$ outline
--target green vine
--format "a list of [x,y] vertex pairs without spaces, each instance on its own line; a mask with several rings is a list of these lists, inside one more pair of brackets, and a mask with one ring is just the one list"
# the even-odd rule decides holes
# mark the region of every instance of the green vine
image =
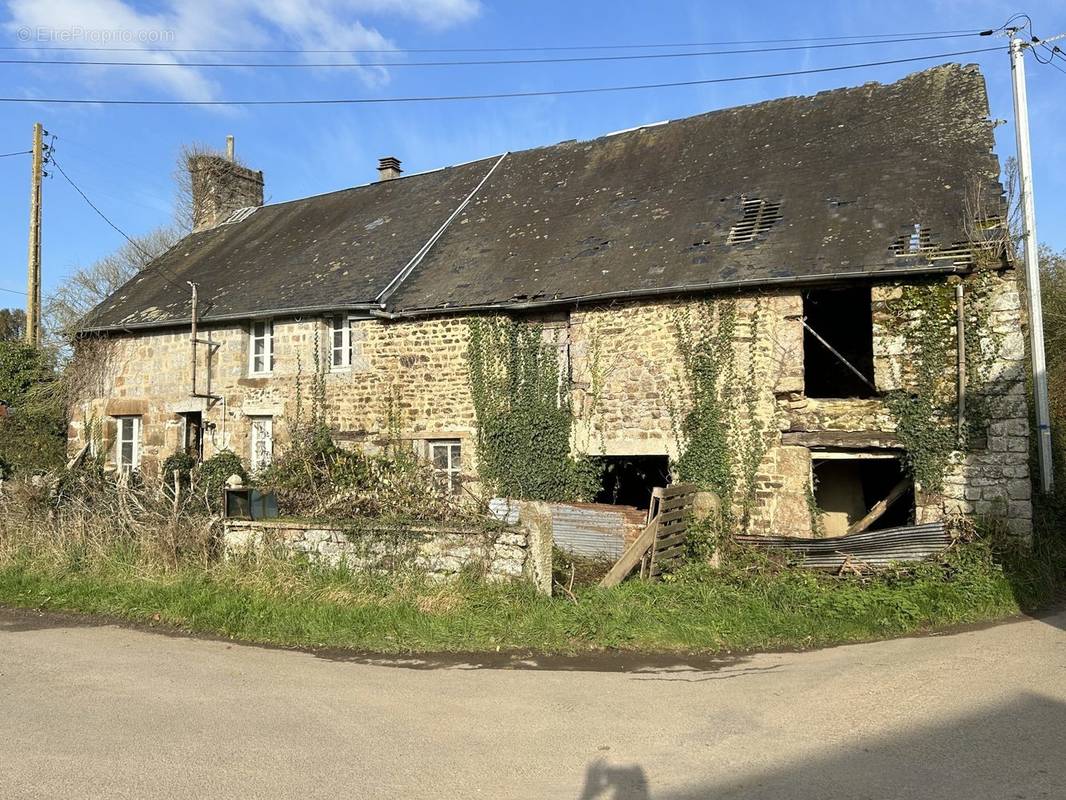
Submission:
[[680,454],[676,466],[677,475],[719,495],[725,524],[733,526],[735,507],[740,506],[742,524],[746,524],[754,505],[757,472],[766,448],[763,426],[757,416],[758,386],[755,351],[760,325],[760,302],[757,298],[750,322],[751,350],[743,376],[737,376],[736,361],[737,303],[730,299],[687,306],[675,314],[675,334],[682,367],[681,377],[685,392],[685,411],[680,414],[672,410]]
[[945,472],[954,452],[976,448],[983,439],[991,414],[990,399],[994,394],[991,377],[1001,336],[995,333],[989,323],[992,291],[997,279],[993,272],[978,272],[966,284],[964,299],[967,388],[967,403],[963,430],[958,429],[957,311],[954,284],[932,281],[901,286],[901,297],[888,303],[891,331],[902,336],[909,369],[901,382],[907,387],[886,394],[886,405],[896,422],[898,435],[905,449],[905,462],[912,477],[924,490],[936,492],[942,489]]
[[473,403],[478,426],[478,471],[483,484],[498,495],[523,499],[558,501],[587,497],[598,483],[597,461],[571,457],[571,431],[574,420],[569,398],[564,386],[555,348],[544,341],[542,325],[499,317],[470,319],[468,355]]

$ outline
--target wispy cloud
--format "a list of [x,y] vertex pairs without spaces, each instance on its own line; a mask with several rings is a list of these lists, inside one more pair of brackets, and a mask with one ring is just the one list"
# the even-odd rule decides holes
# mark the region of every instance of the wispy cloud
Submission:
[[[236,0],[168,0],[148,12],[125,0],[7,0],[8,19],[1,26],[13,37],[27,44],[81,46],[113,45],[138,49],[138,59],[178,65],[162,69],[149,68],[119,72],[117,68],[95,66],[79,68],[78,79],[90,86],[150,85],[180,99],[203,100],[216,98],[220,89],[219,79],[206,71],[185,64],[210,58],[206,54],[152,52],[153,47],[196,49],[288,48],[307,50],[388,50],[398,46],[364,18],[406,19],[436,31],[467,22],[481,13],[479,0],[261,0],[254,5]],[[387,70],[379,68],[352,70],[366,85],[376,86],[388,81]],[[306,56],[319,61],[330,59],[325,53]]]

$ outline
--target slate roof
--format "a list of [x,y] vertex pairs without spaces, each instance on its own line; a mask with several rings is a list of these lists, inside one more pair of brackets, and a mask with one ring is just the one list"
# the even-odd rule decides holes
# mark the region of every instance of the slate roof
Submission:
[[[873,84],[722,110],[580,142],[567,142],[506,155],[486,180],[498,157],[257,209],[246,219],[187,236],[89,314],[86,329],[171,325],[189,320],[186,280],[198,282],[205,320],[366,307],[401,314],[437,313],[442,310],[563,303],[618,297],[966,268],[948,249],[967,240],[966,195],[977,191],[985,208],[1000,210],[1002,201],[984,81],[977,67],[951,64],[917,73],[889,85]],[[759,200],[778,205],[779,218],[748,242],[730,243],[730,231]],[[484,184],[411,272],[381,303],[380,295],[482,180]],[[917,226],[922,229],[922,251],[900,256],[892,247],[906,242]]]

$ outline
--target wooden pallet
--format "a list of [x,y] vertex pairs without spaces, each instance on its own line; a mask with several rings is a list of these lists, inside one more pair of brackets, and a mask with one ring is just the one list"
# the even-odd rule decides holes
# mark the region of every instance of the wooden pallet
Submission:
[[655,579],[685,556],[685,541],[692,508],[697,490],[694,484],[674,484],[663,489],[656,489],[653,495],[648,525],[640,535],[625,551],[601,582],[602,588],[618,585],[639,563],[641,577]]

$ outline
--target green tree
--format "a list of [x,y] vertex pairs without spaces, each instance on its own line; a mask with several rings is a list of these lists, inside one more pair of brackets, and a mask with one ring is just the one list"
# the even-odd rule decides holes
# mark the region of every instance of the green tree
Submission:
[[25,313],[22,309],[16,308],[8,308],[6,309],[0,309],[0,341],[10,341],[22,339],[25,332]]
[[55,468],[61,465],[64,459],[66,422],[61,393],[54,370],[43,352],[21,341],[0,341],[0,398],[8,407],[8,412],[0,420],[0,463],[4,472],[30,472]]

